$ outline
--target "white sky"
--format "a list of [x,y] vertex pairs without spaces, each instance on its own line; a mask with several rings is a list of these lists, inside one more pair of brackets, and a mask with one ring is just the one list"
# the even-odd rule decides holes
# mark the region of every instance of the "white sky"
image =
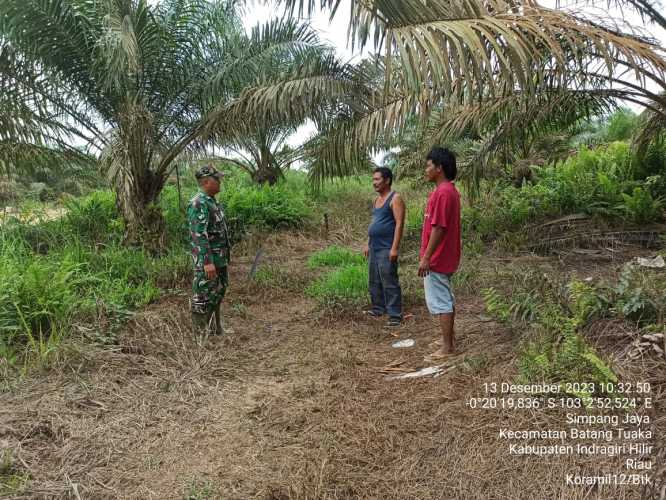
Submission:
[[[348,43],[348,27],[350,8],[350,0],[343,0],[334,19],[329,23],[329,11],[317,12],[310,20],[312,25],[320,34],[321,39],[330,43],[344,60],[358,60],[361,56],[358,50],[352,52]],[[661,42],[662,47],[666,46],[666,31],[653,25],[649,26],[644,25],[639,15],[627,10],[623,12],[616,9],[609,9],[606,0],[595,0],[597,7],[586,7],[585,12],[593,16],[605,16],[610,12],[613,17],[620,21],[624,20],[626,25],[625,29],[635,29],[648,34]],[[274,4],[265,4],[259,1],[250,2],[245,6],[244,25],[249,29],[259,23],[263,23],[272,18],[281,16],[284,9]],[[313,124],[306,124],[299,129],[290,141],[291,145],[299,145],[315,131]],[[556,0],[544,0],[541,4],[547,7],[555,7]],[[630,105],[634,110],[639,111],[638,106]],[[562,0],[560,4],[566,4]],[[365,54],[370,52],[366,49]]]

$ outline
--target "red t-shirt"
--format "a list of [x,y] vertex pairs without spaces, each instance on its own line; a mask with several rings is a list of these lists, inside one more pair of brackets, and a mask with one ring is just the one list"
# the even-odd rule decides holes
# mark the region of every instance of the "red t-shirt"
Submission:
[[430,269],[439,273],[452,273],[457,270],[460,262],[461,254],[460,215],[460,195],[453,182],[444,181],[429,196],[426,207],[422,232],[420,255],[422,258],[427,247],[433,226],[439,226],[445,229],[443,239],[433,254],[430,261]]

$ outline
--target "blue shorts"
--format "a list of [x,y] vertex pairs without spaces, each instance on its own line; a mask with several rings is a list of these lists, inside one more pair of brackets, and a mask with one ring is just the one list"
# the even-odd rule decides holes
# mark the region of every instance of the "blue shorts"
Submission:
[[432,315],[441,314],[448,314],[454,312],[455,300],[450,281],[453,273],[439,273],[431,271],[424,278],[424,286],[426,303],[429,311]]

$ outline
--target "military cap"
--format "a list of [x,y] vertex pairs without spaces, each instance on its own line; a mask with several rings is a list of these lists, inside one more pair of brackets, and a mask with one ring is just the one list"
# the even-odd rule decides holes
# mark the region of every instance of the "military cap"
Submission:
[[198,180],[206,177],[213,177],[219,180],[224,176],[224,173],[215,169],[212,165],[206,165],[201,167],[196,171],[195,176]]

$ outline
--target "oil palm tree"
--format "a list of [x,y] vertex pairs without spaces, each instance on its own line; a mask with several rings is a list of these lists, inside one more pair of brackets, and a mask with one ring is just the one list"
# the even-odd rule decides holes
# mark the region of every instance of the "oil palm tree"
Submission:
[[[350,41],[363,47],[373,44],[377,60],[383,60],[385,78],[371,99],[365,99],[355,110],[340,117],[336,126],[329,126],[311,171],[314,180],[320,180],[350,172],[363,151],[380,149],[387,136],[400,132],[412,117],[417,116],[427,128],[433,113],[440,113],[450,121],[476,107],[482,110],[490,103],[493,107],[517,99],[525,106],[536,127],[543,123],[541,115],[528,111],[546,100],[551,111],[566,116],[571,114],[566,108],[571,96],[602,107],[617,97],[650,106],[664,98],[648,89],[650,85],[664,90],[666,66],[662,47],[647,37],[621,31],[611,23],[612,19],[591,20],[571,11],[541,7],[535,0],[504,1],[500,0],[351,0]],[[312,10],[318,4],[336,14],[341,0],[283,0],[292,13]],[[617,0],[617,4],[631,8],[662,26],[664,18],[649,0]],[[484,146],[487,151],[497,152],[497,137],[494,133]],[[511,130],[499,134],[506,138],[515,136]],[[520,123],[515,113],[512,124]]]
[[[19,88],[15,97],[23,108],[13,107],[32,119],[19,122],[24,134],[11,133],[21,144],[59,146],[79,142],[95,158],[112,180],[126,228],[126,242],[141,243],[155,251],[165,246],[163,218],[155,203],[169,175],[179,161],[189,156],[205,154],[210,143],[222,144],[232,139],[238,128],[248,131],[263,123],[265,106],[252,99],[263,90],[270,93],[268,107],[283,106],[291,123],[316,113],[319,104],[345,91],[346,85],[344,67],[323,48],[312,28],[289,20],[273,21],[246,34],[241,27],[235,1],[172,0],[150,3],[146,0],[6,0],[0,3],[0,39],[26,70],[19,73],[0,69],[0,88]],[[311,98],[298,109],[283,105],[282,88],[289,94],[309,92]],[[279,74],[264,72],[264,63],[278,56],[293,63]],[[1,123],[4,134],[18,123],[10,118],[10,124]]]
[[239,130],[235,136],[226,146],[236,156],[227,156],[221,159],[237,166],[250,175],[253,181],[259,184],[265,184],[274,185],[277,181],[283,178],[286,171],[303,156],[303,147],[292,148],[286,142],[296,130],[296,127],[286,125],[272,126],[267,125],[264,129],[246,132]]

